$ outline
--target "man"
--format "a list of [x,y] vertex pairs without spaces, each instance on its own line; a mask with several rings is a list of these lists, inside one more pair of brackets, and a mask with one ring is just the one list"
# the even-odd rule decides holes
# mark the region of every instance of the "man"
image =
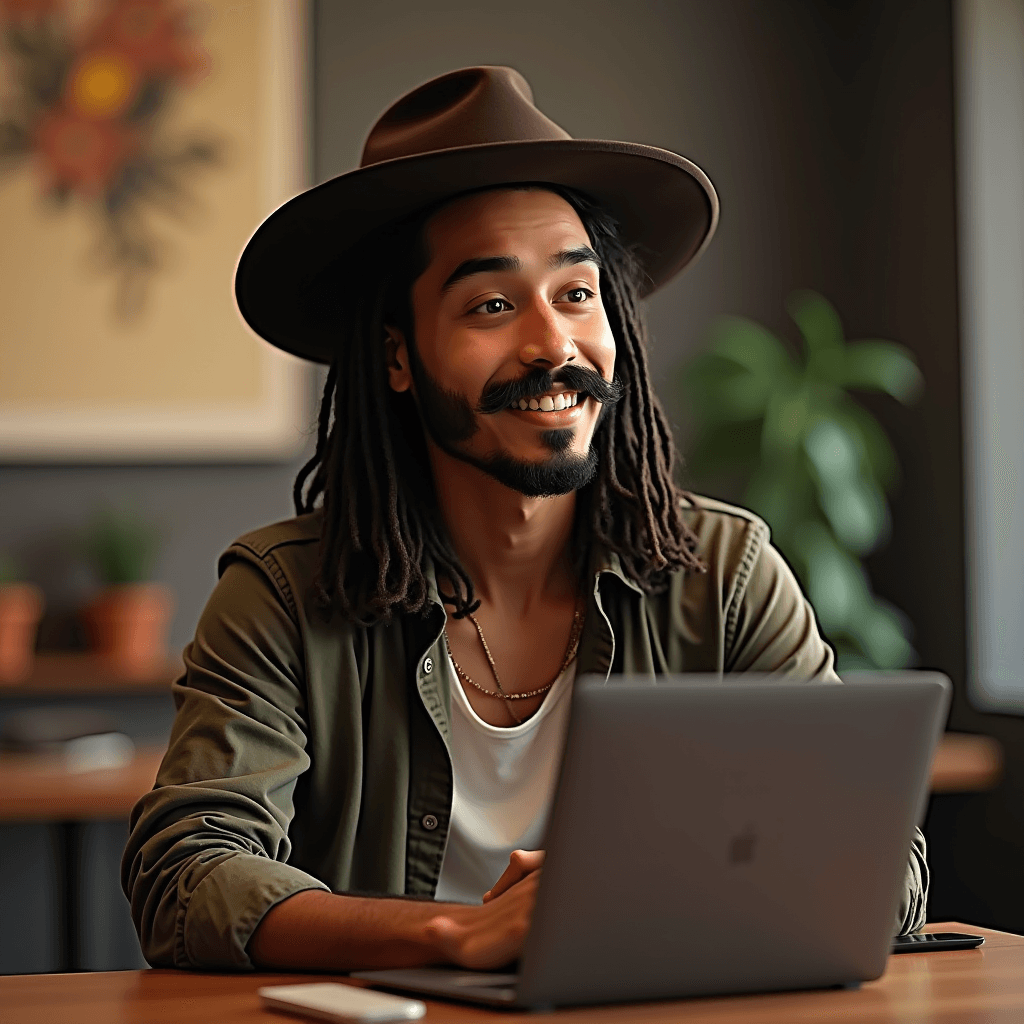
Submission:
[[[240,260],[236,282],[240,310],[257,333],[288,351],[330,363],[314,456],[296,482],[297,518],[247,535],[230,548],[175,690],[179,713],[157,786],[135,809],[122,875],[145,952],[153,964],[201,967],[347,969],[444,963],[494,968],[516,957],[528,927],[543,856],[540,846],[564,739],[572,681],[577,674],[764,671],[836,682],[831,654],[795,581],[756,516],[676,489],[671,434],[649,385],[639,298],[693,260],[714,231],[718,199],[703,172],[676,154],[637,145],[572,140],[534,107],[527,83],[509,68],[474,68],[443,76],[396,102],[371,131],[360,169],[302,194],[264,222]],[[911,855],[898,931],[921,925],[927,877],[920,836]]]

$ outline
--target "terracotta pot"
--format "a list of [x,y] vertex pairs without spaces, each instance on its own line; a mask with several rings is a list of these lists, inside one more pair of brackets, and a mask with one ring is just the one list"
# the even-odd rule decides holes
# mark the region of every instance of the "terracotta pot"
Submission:
[[27,583],[0,584],[0,683],[15,683],[23,681],[31,674],[34,658],[36,635],[43,608],[43,596],[38,587]]
[[124,675],[145,676],[164,668],[168,659],[167,634],[173,603],[171,591],[160,583],[112,585],[102,590],[84,610],[84,617],[93,649],[97,655],[109,662],[112,669]]

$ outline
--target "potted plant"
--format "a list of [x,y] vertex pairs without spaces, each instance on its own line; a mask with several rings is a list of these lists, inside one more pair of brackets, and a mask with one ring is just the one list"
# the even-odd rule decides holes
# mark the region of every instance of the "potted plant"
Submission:
[[146,676],[160,670],[167,662],[167,631],[173,604],[171,593],[166,586],[151,581],[150,577],[159,545],[159,532],[139,515],[123,510],[106,509],[96,515],[85,536],[85,550],[103,587],[84,610],[84,617],[93,650],[121,675]]
[[689,452],[690,473],[703,481],[731,474],[742,482],[742,502],[769,522],[775,542],[801,579],[825,633],[835,646],[840,670],[905,667],[914,659],[907,622],[901,612],[873,594],[862,559],[888,540],[890,517],[886,496],[896,484],[899,467],[893,448],[877,420],[851,394],[860,391],[883,392],[906,404],[919,395],[923,381],[912,355],[904,347],[882,340],[846,342],[838,314],[825,298],[809,290],[792,294],[786,305],[803,338],[802,352],[797,353],[758,323],[736,317],[723,318],[714,325],[709,346],[684,369],[683,381],[696,429]]
[[37,631],[44,604],[42,592],[36,585],[19,580],[13,561],[0,554],[0,683],[17,683],[26,679],[31,673],[33,664]]

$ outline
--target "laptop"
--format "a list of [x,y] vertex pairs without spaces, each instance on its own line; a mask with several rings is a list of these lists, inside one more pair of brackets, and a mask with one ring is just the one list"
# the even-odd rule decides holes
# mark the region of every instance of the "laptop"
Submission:
[[890,951],[914,827],[924,816],[932,755],[945,723],[952,687],[938,672],[862,674],[843,686],[784,682],[765,677],[685,675],[642,680],[583,677],[577,682],[562,769],[545,841],[547,855],[530,930],[516,971],[480,972],[446,968],[361,971],[351,974],[377,986],[495,1006],[542,1009],[558,1006],[854,985],[881,976]]

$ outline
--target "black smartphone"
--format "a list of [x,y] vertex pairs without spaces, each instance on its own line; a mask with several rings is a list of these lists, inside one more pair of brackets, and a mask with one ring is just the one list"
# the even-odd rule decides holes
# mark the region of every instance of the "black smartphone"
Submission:
[[984,936],[950,932],[938,932],[934,933],[917,933],[896,937],[893,942],[892,953],[921,952],[944,950],[959,950],[976,948],[984,942]]

